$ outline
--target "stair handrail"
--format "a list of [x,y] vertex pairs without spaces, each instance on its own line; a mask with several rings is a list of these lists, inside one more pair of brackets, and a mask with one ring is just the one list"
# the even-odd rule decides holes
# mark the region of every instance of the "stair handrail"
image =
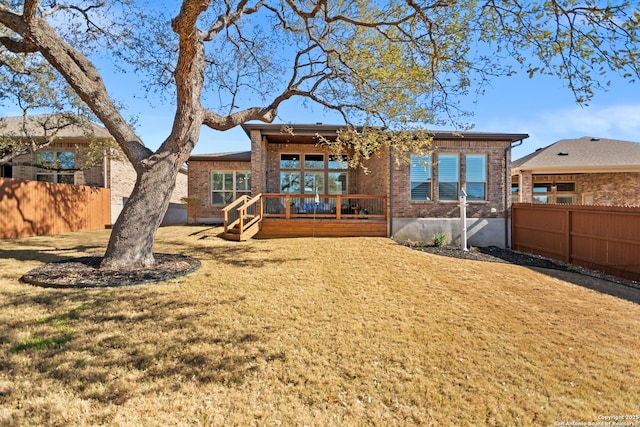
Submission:
[[224,228],[225,233],[230,229],[234,227],[240,220],[240,215],[229,224],[229,212],[234,209],[237,211],[236,207],[241,204],[246,202],[249,197],[245,195],[243,195],[222,209],[223,214]]
[[[245,230],[262,220],[263,214],[262,194],[259,194],[252,198],[245,195],[239,198],[235,201],[224,208],[223,207],[224,221],[224,232],[226,233],[231,229],[238,225],[238,232],[241,237]],[[261,202],[259,208],[253,217],[249,221],[244,223],[248,216],[247,214],[247,210],[258,202]],[[237,219],[229,223],[229,212],[233,210],[237,211],[238,215]],[[237,206],[241,204],[243,206]]]

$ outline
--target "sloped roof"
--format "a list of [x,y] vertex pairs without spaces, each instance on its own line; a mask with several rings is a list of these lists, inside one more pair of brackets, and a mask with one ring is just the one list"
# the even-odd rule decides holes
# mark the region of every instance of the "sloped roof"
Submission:
[[[317,143],[317,134],[330,139],[336,137],[339,130],[344,129],[346,125],[328,124],[319,123],[313,124],[285,124],[263,123],[246,123],[241,126],[247,135],[250,136],[252,130],[259,130],[263,136],[267,136],[270,142],[298,142]],[[528,138],[529,134],[515,133],[501,133],[466,131],[432,131],[431,134],[435,140],[450,139],[458,140],[463,139],[489,141],[508,141],[513,142]]]
[[618,140],[585,136],[577,139],[564,139],[557,142],[512,162],[512,173],[518,173],[522,170],[529,170],[535,173],[563,173],[640,171],[640,143]]
[[240,152],[227,152],[219,153],[203,154],[193,155],[189,157],[188,161],[251,161],[251,151],[242,151]]
[[73,119],[78,122],[71,122],[67,119],[68,115],[58,114],[49,114],[47,115],[39,115],[27,116],[26,123],[23,122],[24,118],[22,116],[12,117],[7,117],[0,119],[0,133],[6,136],[24,137],[26,131],[28,136],[34,138],[49,138],[53,136],[57,139],[76,139],[85,140],[90,137],[104,139],[113,139],[109,132],[103,127],[78,116]]

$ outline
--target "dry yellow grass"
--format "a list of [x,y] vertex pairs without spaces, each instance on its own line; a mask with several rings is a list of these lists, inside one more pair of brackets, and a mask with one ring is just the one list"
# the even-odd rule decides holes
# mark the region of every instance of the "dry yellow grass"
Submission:
[[640,388],[640,306],[517,266],[446,258],[415,251],[382,238],[303,239],[227,242],[214,237],[218,230],[202,227],[169,227],[159,230],[157,252],[184,253],[202,259],[202,268],[189,276],[162,283],[120,288],[81,290],[42,289],[17,282],[21,274],[43,263],[72,256],[101,254],[109,231],[3,241],[0,253],[0,425],[118,425],[129,426],[184,425],[336,426],[347,425],[552,425],[556,422],[596,422],[605,415],[638,415]]

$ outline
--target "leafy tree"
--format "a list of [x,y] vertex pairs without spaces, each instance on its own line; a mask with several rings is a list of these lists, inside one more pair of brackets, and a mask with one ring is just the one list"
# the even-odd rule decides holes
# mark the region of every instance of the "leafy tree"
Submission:
[[[114,137],[139,174],[133,193],[114,227],[103,263],[106,267],[132,267],[153,264],[152,243],[175,184],[176,174],[195,146],[202,126],[223,131],[251,120],[274,121],[279,105],[293,98],[301,98],[339,112],[346,122],[404,130],[422,125],[446,122],[460,125],[466,118],[459,101],[481,90],[488,80],[523,70],[531,75],[550,74],[566,80],[578,102],[587,102],[598,88],[607,86],[607,76],[614,71],[632,79],[639,77],[638,33],[640,14],[637,4],[626,1],[613,2],[564,0],[533,2],[505,1],[382,0],[185,0],[167,16],[163,10],[174,6],[172,2],[146,4],[133,0],[0,0],[0,40],[3,75],[15,74],[7,60],[34,53],[56,70]],[[172,130],[155,152],[145,146],[110,95],[96,65],[104,56],[146,77],[143,84],[174,102],[176,109]],[[367,138],[357,138],[352,143],[370,145]],[[376,141],[403,144],[393,137]]]
[[[75,113],[61,112],[55,114],[39,115],[26,115],[27,108],[21,117],[0,118],[0,165],[19,166],[36,166],[41,169],[56,170],[86,170],[102,163],[105,151],[110,153],[113,158],[120,158],[120,151],[110,138],[95,135],[95,129],[86,118]],[[69,128],[73,129],[74,133],[82,132],[88,142],[76,145],[75,150],[77,156],[71,168],[67,165],[63,165],[58,161],[52,162],[40,159],[36,156],[25,156],[45,149],[55,142],[63,138],[60,134]]]

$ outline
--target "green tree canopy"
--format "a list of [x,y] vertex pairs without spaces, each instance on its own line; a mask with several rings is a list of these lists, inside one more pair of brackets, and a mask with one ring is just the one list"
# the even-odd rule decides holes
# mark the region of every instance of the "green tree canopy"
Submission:
[[[37,64],[54,69],[114,137],[139,174],[138,183],[113,231],[104,265],[123,266],[152,264],[151,245],[174,185],[178,168],[188,157],[199,138],[201,126],[223,131],[251,120],[273,121],[281,104],[298,97],[340,113],[346,122],[403,130],[447,122],[460,126],[468,112],[460,109],[460,101],[480,90],[493,78],[522,72],[554,75],[567,81],[578,102],[587,102],[599,88],[606,87],[611,72],[635,80],[640,74],[638,44],[640,12],[636,3],[564,0],[533,2],[506,1],[326,0],[183,0],[177,9],[174,2],[145,3],[133,0],[0,0],[0,72],[4,78],[14,78],[19,72],[13,64],[34,56]],[[144,145],[103,82],[98,65],[104,60],[117,61],[124,68],[144,77],[145,87],[175,104],[176,112],[171,132],[154,153]],[[36,80],[50,73],[33,70],[34,89],[44,86]],[[60,88],[49,95],[55,99],[66,91]],[[350,142],[370,144],[363,138],[355,138]],[[397,144],[399,138],[386,138]],[[139,226],[143,217],[148,225]]]

